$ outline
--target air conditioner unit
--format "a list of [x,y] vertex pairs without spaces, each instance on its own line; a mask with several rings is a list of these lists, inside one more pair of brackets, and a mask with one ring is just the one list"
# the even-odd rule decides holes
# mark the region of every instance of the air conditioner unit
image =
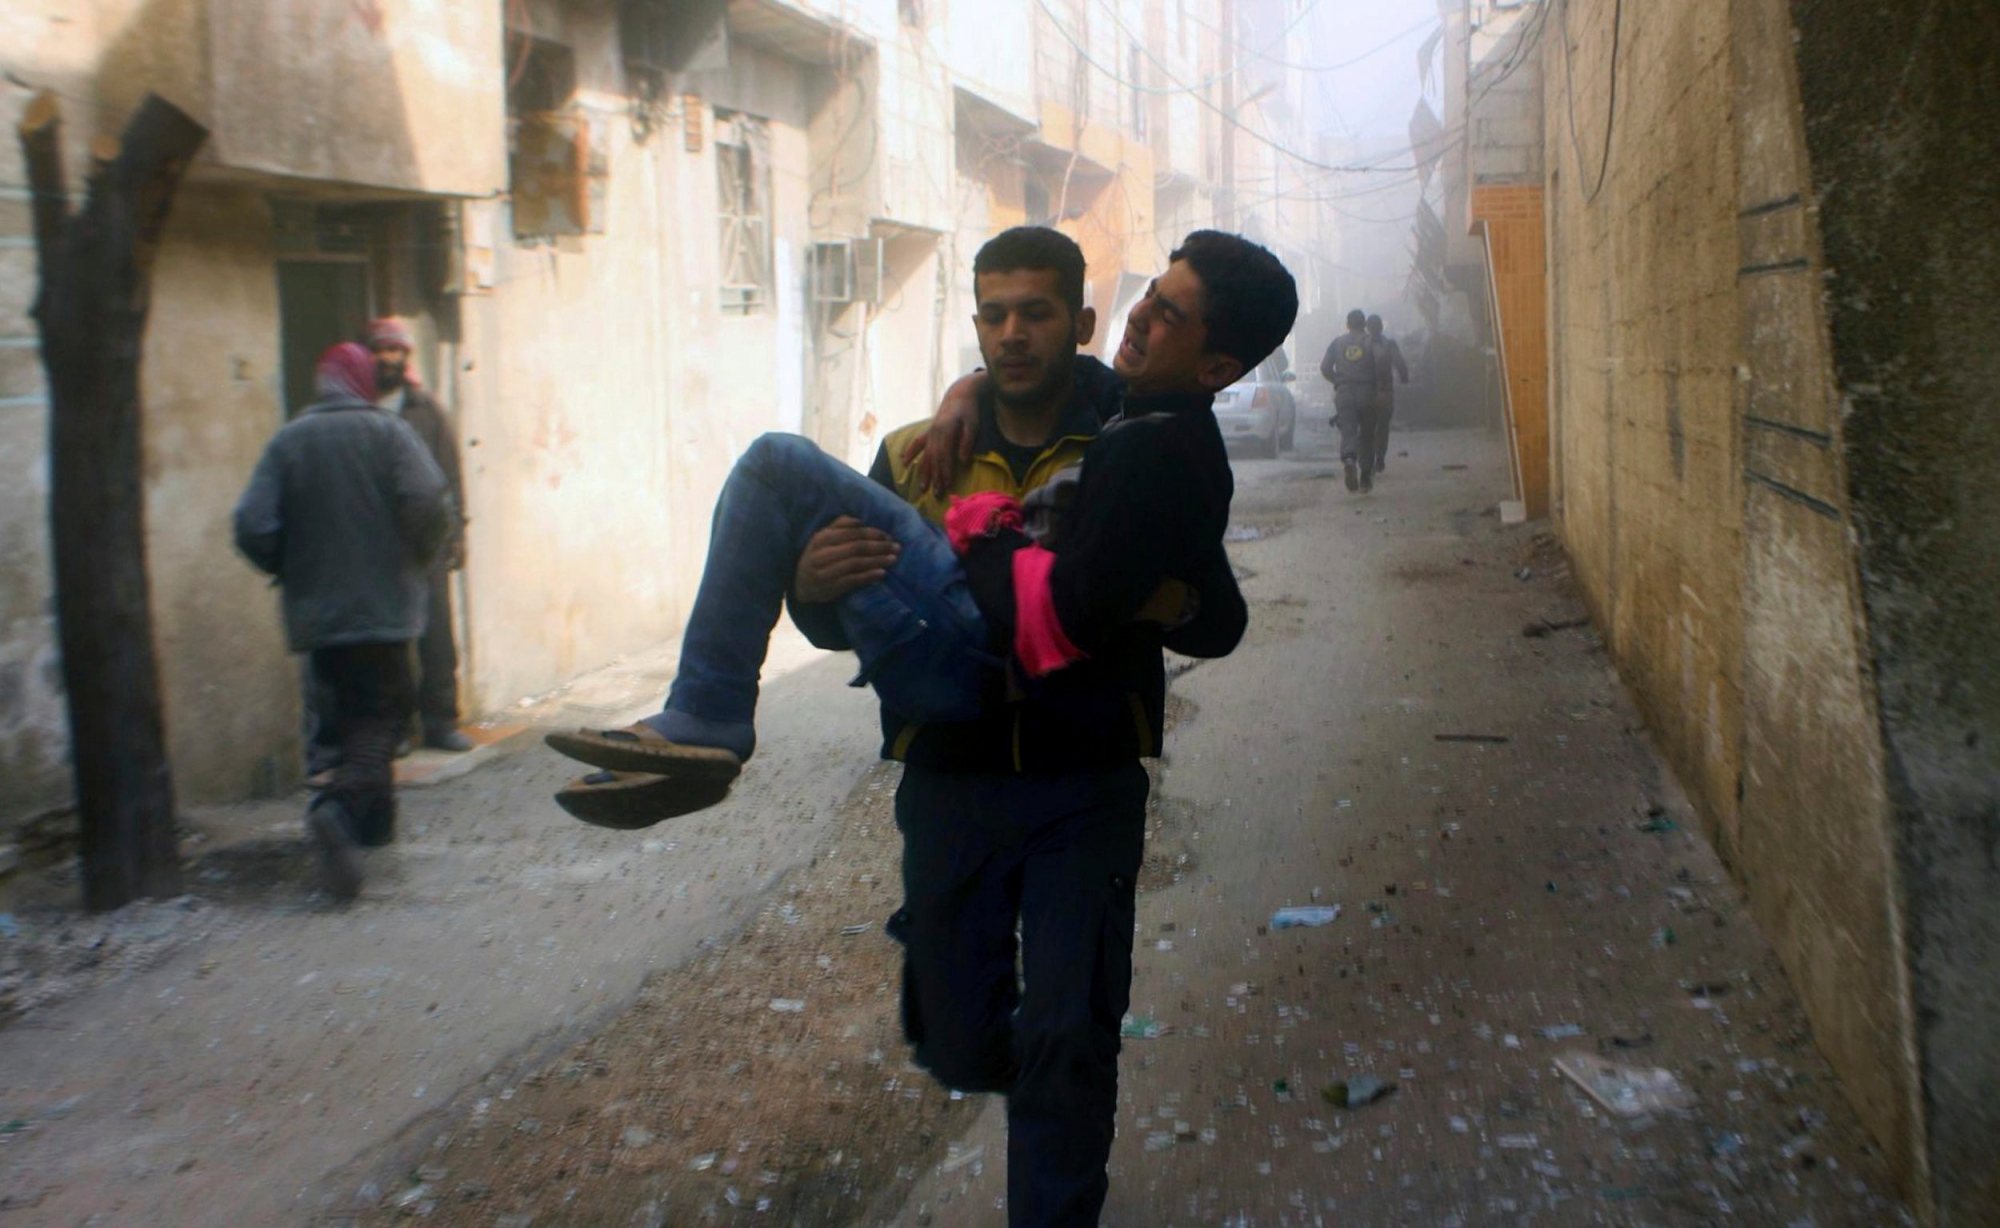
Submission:
[[811,247],[809,267],[809,292],[812,303],[830,305],[880,305],[884,280],[883,261],[883,241],[877,237],[814,242]]

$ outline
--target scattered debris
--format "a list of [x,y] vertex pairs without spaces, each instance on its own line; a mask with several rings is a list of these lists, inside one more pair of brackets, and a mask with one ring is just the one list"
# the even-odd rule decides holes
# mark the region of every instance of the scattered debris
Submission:
[[873,928],[873,922],[865,922],[857,924],[845,926],[839,931],[842,936],[855,936],[867,933]]
[[1522,634],[1528,638],[1545,638],[1557,632],[1590,626],[1589,618],[1576,618],[1556,621],[1540,620],[1525,625]]
[[782,1013],[802,1013],[806,1007],[806,1002],[802,999],[775,998],[770,1001],[769,1007],[772,1011]]
[[1538,1035],[1545,1040],[1556,1040],[1581,1037],[1586,1035],[1586,1030],[1579,1024],[1558,1024],[1535,1029]]
[[1587,1052],[1574,1052],[1557,1057],[1555,1064],[1558,1071],[1576,1083],[1603,1107],[1620,1116],[1630,1117],[1649,1112],[1684,1109],[1692,1105],[1693,1096],[1672,1073],[1663,1069],[1628,1066]]
[[1678,831],[1680,827],[1673,819],[1666,817],[1662,811],[1652,810],[1645,821],[1635,825],[1636,830],[1651,834],[1666,834]]
[[650,1146],[656,1139],[655,1133],[651,1130],[641,1126],[633,1126],[625,1128],[621,1135],[621,1143],[628,1148],[639,1148]]
[[1676,944],[1677,937],[1672,927],[1662,926],[1657,929],[1652,937],[1652,946],[1662,949]]
[[1509,735],[1461,733],[1440,733],[1434,735],[1434,741],[1445,743],[1506,744],[1512,740]]
[[958,1171],[981,1160],[986,1152],[983,1144],[962,1150],[957,1143],[953,1143],[950,1149],[952,1153],[940,1166],[940,1172],[949,1173]]
[[1346,1081],[1333,1083],[1321,1091],[1322,1098],[1332,1106],[1342,1108],[1357,1108],[1385,1098],[1396,1090],[1397,1085],[1366,1074],[1354,1076]]
[[1138,1016],[1127,1014],[1121,1022],[1120,1033],[1122,1037],[1136,1039],[1157,1039],[1168,1032],[1168,1026],[1149,1016]]
[[1305,927],[1318,927],[1328,925],[1340,916],[1342,911],[1340,905],[1280,908],[1272,916],[1269,927],[1276,930]]

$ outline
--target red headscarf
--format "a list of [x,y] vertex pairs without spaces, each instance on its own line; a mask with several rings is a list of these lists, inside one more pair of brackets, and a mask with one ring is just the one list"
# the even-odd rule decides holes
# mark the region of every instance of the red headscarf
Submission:
[[372,402],[377,399],[375,366],[372,354],[358,343],[342,342],[328,348],[319,359],[316,370],[315,393],[321,400],[353,400]]

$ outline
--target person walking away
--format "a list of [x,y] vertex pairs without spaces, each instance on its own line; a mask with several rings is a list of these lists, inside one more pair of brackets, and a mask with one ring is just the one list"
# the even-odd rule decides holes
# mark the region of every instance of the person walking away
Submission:
[[424,628],[428,568],[455,517],[445,477],[411,427],[378,406],[373,357],[360,344],[340,343],[323,354],[316,371],[316,402],[280,430],[266,447],[233,514],[237,549],[279,584],[289,646],[309,656],[312,674],[327,703],[340,758],[329,786],[310,804],[305,823],[318,853],[323,887],[338,900],[350,900],[360,893],[363,872],[356,847],[389,844],[397,820],[391,766],[411,709],[410,646]]
[[373,354],[380,407],[397,414],[413,428],[446,479],[455,512],[444,546],[428,571],[427,621],[417,641],[416,705],[423,747],[456,752],[470,751],[474,745],[459,728],[458,667],[450,576],[465,565],[465,508],[458,443],[454,429],[441,404],[409,370],[415,339],[406,321],[386,317],[368,324],[365,343]]
[[1366,330],[1366,314],[1357,309],[1349,312],[1346,318],[1348,331],[1332,340],[1323,357],[1320,372],[1334,387],[1335,416],[1332,422],[1340,434],[1340,452],[1347,490],[1371,490],[1376,448],[1379,350]]
[[1379,314],[1369,314],[1366,321],[1367,331],[1376,343],[1378,354],[1376,446],[1374,470],[1378,475],[1386,470],[1386,456],[1395,406],[1395,383],[1409,384],[1409,372],[1397,340],[1384,334],[1384,321]]

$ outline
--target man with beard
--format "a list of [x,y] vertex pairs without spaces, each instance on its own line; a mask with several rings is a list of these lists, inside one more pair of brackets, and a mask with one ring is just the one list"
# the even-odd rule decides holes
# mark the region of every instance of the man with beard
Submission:
[[[739,465],[719,504],[709,560],[667,712],[627,729],[550,735],[551,746],[609,771],[578,786],[657,791],[684,809],[703,781],[727,780],[754,746],[756,673],[779,599],[790,584],[795,617],[821,647],[855,647],[883,702],[884,756],[906,762],[896,801],[906,899],[889,929],[906,946],[902,1020],[919,1062],[950,1088],[1008,1096],[1010,1221],[1017,1228],[1095,1226],[1108,1189],[1105,1167],[1114,1130],[1120,1019],[1129,1002],[1135,881],[1142,852],[1148,779],[1140,760],[1160,754],[1165,686],[1162,646],[1193,656],[1225,656],[1238,643],[1248,617],[1221,544],[1233,483],[1211,407],[1213,395],[1269,354],[1289,331],[1297,308],[1292,278],[1266,250],[1218,231],[1192,234],[1132,313],[1116,358],[1123,391],[1075,354],[1096,323],[1083,304],[1083,256],[1064,235],[1022,227],[988,243],[975,264],[979,335],[991,387],[976,400],[975,455],[944,497],[925,488],[892,435],[875,470],[901,499],[852,490],[828,503],[800,488],[843,482],[796,443],[759,442]],[[741,504],[792,505],[763,532],[803,550],[748,570]],[[759,590],[763,604],[728,609],[721,589]],[[756,645],[724,662],[711,630]],[[860,525],[827,522],[843,502]]]
[[374,359],[380,406],[397,414],[411,426],[445,476],[458,514],[445,544],[428,572],[428,618],[417,644],[416,704],[422,746],[456,752],[470,751],[473,744],[459,729],[456,651],[450,577],[465,561],[465,525],[461,467],[455,433],[442,406],[408,369],[416,342],[406,321],[387,317],[368,324],[364,340]]

